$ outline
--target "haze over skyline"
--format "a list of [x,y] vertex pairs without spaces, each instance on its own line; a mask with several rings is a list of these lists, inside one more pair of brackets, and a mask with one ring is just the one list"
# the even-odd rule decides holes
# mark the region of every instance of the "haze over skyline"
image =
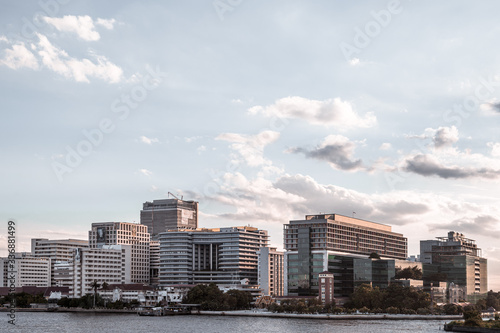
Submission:
[[[409,255],[419,254],[419,241],[446,236],[451,229],[475,240],[488,260],[489,289],[500,290],[500,248],[497,244],[500,220],[497,192],[500,176],[500,141],[497,123],[500,118],[500,60],[495,56],[500,27],[496,13],[500,7],[499,2],[444,1],[430,4],[411,1],[361,1],[353,3],[338,1],[196,1],[188,3],[151,1],[110,3],[53,0],[45,3],[2,0],[0,35],[0,85],[2,93],[1,152],[0,219],[17,221],[17,250],[30,251],[30,238],[87,238],[91,223],[105,221],[138,222],[143,202],[168,197],[168,192],[200,203],[199,227],[251,225],[269,231],[272,246],[283,247],[283,224],[309,214],[336,213],[385,224],[408,238]],[[0,255],[7,255],[6,222],[0,235]]]

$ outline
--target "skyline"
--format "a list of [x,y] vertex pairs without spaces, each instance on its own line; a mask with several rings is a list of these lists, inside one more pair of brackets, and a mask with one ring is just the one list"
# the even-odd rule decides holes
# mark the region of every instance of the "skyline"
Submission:
[[311,2],[289,1],[199,1],[189,4],[123,1],[119,5],[53,0],[44,4],[2,1],[0,36],[0,85],[4,102],[0,145],[3,152],[0,219],[5,222],[0,237],[0,256],[7,253],[6,221],[17,221],[17,250],[28,252],[31,238],[87,238],[91,223],[106,221],[138,222],[143,202],[166,198],[169,192],[200,203],[199,226],[208,228],[247,225],[270,231],[270,245],[283,249],[283,224],[314,214],[335,213],[384,224],[408,238],[408,255],[419,254],[419,241],[445,236],[451,229],[475,240],[488,260],[489,289],[500,290],[500,250],[496,241],[500,220],[496,191],[500,177],[500,138],[495,126],[500,116],[500,62],[494,57],[499,26],[495,15],[500,5],[492,0],[476,4],[461,0],[429,4],[410,1]]

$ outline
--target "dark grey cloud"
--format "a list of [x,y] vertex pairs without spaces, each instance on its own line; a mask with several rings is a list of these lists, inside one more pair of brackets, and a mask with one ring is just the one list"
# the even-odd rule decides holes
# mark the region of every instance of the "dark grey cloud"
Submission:
[[494,111],[500,113],[500,103],[489,103],[489,104]]
[[431,231],[437,230],[454,231],[462,233],[467,237],[467,234],[480,234],[486,236],[493,237],[497,237],[497,231],[500,225],[500,220],[490,215],[479,215],[475,217],[463,217],[463,218],[454,220],[449,223],[439,224],[432,224],[428,226]]
[[314,148],[310,149],[299,147],[291,148],[288,152],[295,153],[303,153],[306,157],[326,161],[331,164],[334,168],[342,170],[351,171],[363,168],[361,159],[353,159],[352,157],[355,146],[353,142],[341,139],[334,142],[327,142],[327,140],[322,144]]
[[450,178],[455,179],[478,178],[496,179],[496,178],[500,177],[500,170],[496,170],[489,168],[472,168],[450,167],[445,166],[431,159],[426,155],[421,154],[406,160],[406,164],[404,167],[404,171],[415,173],[424,176],[437,176],[446,179]]

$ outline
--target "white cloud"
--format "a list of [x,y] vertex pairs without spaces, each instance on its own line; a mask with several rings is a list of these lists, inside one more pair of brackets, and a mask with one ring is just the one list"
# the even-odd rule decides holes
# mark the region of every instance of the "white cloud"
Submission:
[[96,22],[97,25],[100,25],[104,27],[109,30],[113,29],[115,23],[116,23],[115,19],[106,19],[98,18]]
[[5,49],[5,55],[2,60],[0,58],[0,63],[12,69],[19,69],[24,67],[36,70],[40,67],[34,54],[29,50],[28,50],[23,42],[15,44],[9,49]]
[[494,157],[500,157],[500,143],[498,142],[489,142],[488,141],[487,146],[491,148],[491,155]]
[[206,146],[202,145],[198,147],[197,150],[198,154],[200,154],[205,151],[207,150]]
[[360,59],[358,58],[351,58],[353,59],[349,60],[349,64],[352,66],[356,66],[360,64]]
[[433,140],[435,147],[436,148],[448,147],[451,146],[459,140],[459,138],[458,129],[454,126],[450,126],[452,127],[440,127],[436,130],[434,135]]
[[0,35],[0,42],[8,42],[8,38],[7,40],[6,36],[2,35]]
[[380,147],[379,148],[380,150],[385,151],[392,149],[392,147],[391,143],[382,143]]
[[122,69],[108,60],[103,56],[96,56],[96,63],[92,62],[88,59],[81,59],[81,60],[70,57],[65,51],[58,48],[50,43],[46,36],[36,33],[39,38],[38,47],[38,53],[41,58],[43,65],[57,73],[67,78],[72,78],[78,82],[90,82],[88,77],[95,77],[111,83],[117,83],[123,79],[123,73]]
[[151,176],[152,174],[153,173],[149,170],[145,169],[139,169],[139,172],[146,176]]
[[95,26],[93,20],[90,16],[77,16],[67,15],[61,18],[49,17],[43,17],[43,20],[47,23],[53,26],[58,30],[64,32],[71,32],[75,33],[82,39],[88,41],[96,41],[100,39],[99,33],[95,30]]
[[250,114],[262,114],[267,117],[295,118],[306,120],[313,124],[332,126],[337,127],[339,130],[359,127],[363,128],[372,127],[376,124],[376,118],[372,112],[368,112],[364,116],[360,116],[354,111],[351,102],[343,101],[339,98],[330,99],[322,101],[308,99],[296,96],[279,99],[273,104],[265,107],[261,106],[254,106],[248,110]]
[[150,145],[152,145],[153,143],[157,143],[160,141],[156,138],[149,138],[145,136],[140,136],[140,142]]
[[216,137],[216,140],[221,140],[234,143],[230,147],[239,154],[240,158],[250,166],[254,167],[264,165],[272,165],[271,161],[264,158],[263,151],[265,146],[277,140],[280,135],[278,132],[267,130],[256,135],[250,136],[232,133],[223,133]]
[[190,143],[200,139],[203,137],[200,136],[195,136],[191,137],[185,137],[184,139],[186,143]]

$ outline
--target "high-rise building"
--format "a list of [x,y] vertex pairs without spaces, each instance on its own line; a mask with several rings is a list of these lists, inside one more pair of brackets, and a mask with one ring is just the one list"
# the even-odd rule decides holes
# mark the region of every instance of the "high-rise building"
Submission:
[[264,295],[275,296],[283,296],[283,284],[284,262],[283,264],[284,256],[284,252],[280,251],[272,247],[262,247],[257,251],[258,259],[258,283],[263,292]]
[[14,253],[15,258],[13,267],[9,267],[9,258],[0,258],[0,287],[10,287],[11,276],[15,275],[15,287],[31,286],[44,287],[49,287],[51,282],[51,259],[47,258],[40,258],[32,256],[30,253]]
[[124,283],[150,283],[150,236],[145,225],[135,223],[123,222],[100,222],[98,223],[92,223],[92,228],[89,232],[89,242],[90,248],[100,248],[106,245],[123,245],[130,246],[131,250],[131,255],[130,262],[127,262],[125,267],[127,276],[130,276],[130,280],[127,279]]
[[478,296],[487,292],[487,259],[481,257],[481,249],[477,247],[475,240],[466,238],[463,234],[452,231],[450,231],[447,237],[439,237],[435,240],[422,240],[420,243],[420,256],[423,267],[424,288],[429,288],[439,282],[453,283],[455,288],[462,287],[468,301],[474,301]]
[[188,201],[176,199],[163,199],[161,200],[153,200],[153,202],[145,202],[140,213],[140,223],[148,227],[148,231],[153,237],[161,233],[171,230],[184,229],[196,229],[198,226],[198,202],[194,201]]
[[69,288],[69,297],[73,298],[77,298],[93,292],[92,284],[94,281],[102,285],[105,281],[108,284],[121,284],[130,279],[124,266],[126,262],[130,262],[131,250],[131,245],[104,245],[99,248],[79,248],[73,250],[72,258],[67,261],[62,261],[55,264],[54,273],[54,278],[57,286]]
[[67,261],[73,258],[73,250],[77,248],[88,248],[88,240],[71,239],[53,240],[46,239],[42,238],[35,238],[31,240],[31,252],[34,257],[51,258],[51,285],[55,287],[54,272],[54,266],[57,262],[62,261]]
[[262,247],[267,245],[268,239],[267,231],[251,227],[229,227],[225,228],[169,231],[159,234],[160,248],[160,271],[159,275],[160,285],[211,283],[222,284],[239,284],[241,280],[247,279],[251,285],[257,284],[258,262],[257,251]]
[[150,240],[150,284],[153,285],[157,285],[159,284],[159,280],[160,258],[160,245],[159,241],[154,240]]
[[328,271],[334,274],[334,287],[335,297],[347,297],[354,291],[354,287],[360,283],[370,283],[375,286],[386,287],[395,273],[395,259],[405,260],[407,256],[407,239],[401,234],[393,232],[390,226],[335,214],[323,214],[319,215],[306,215],[305,220],[293,220],[284,226],[285,266],[285,296],[318,296],[319,288],[318,277],[320,273]]

